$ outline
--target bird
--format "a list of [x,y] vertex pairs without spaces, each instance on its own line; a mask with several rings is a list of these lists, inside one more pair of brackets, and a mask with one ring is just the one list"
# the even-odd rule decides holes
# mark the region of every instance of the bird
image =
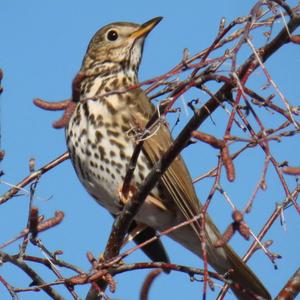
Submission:
[[[79,72],[84,75],[80,81],[78,89],[79,97],[73,99],[76,106],[65,129],[66,142],[72,164],[81,182],[90,195],[113,216],[118,216],[126,200],[119,196],[129,163],[137,142],[146,125],[157,109],[138,85],[138,72],[146,38],[155,26],[161,21],[162,17],[156,17],[142,24],[127,22],[117,22],[106,25],[95,33],[89,44]],[[159,232],[190,219],[201,213],[202,206],[197,196],[188,170],[182,158],[178,156],[173,162],[147,197],[131,224],[130,231],[136,233],[134,239],[136,243],[140,243]],[[228,244],[215,248],[214,243],[222,236],[208,214],[206,215],[205,234],[207,261],[220,274],[229,274],[227,278],[238,284],[240,289],[233,285],[231,288],[238,299],[254,299],[253,294],[265,299],[271,299],[267,290],[256,276]],[[173,140],[167,122],[157,122],[148,137],[144,139],[143,144],[130,185],[131,190],[138,189],[154,165],[172,144]],[[190,224],[170,233],[168,236],[198,256],[203,257],[199,235],[200,221]],[[160,239],[141,249],[154,261],[169,261],[168,255]]]

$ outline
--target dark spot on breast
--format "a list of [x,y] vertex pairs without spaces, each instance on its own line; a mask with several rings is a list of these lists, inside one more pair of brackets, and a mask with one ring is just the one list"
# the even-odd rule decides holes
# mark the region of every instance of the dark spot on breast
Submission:
[[110,170],[111,169],[107,168],[105,169],[108,174],[110,174]]
[[107,129],[107,134],[111,136],[117,137],[121,134],[119,132],[111,130],[112,129]]
[[128,60],[121,60],[120,63],[121,69],[125,70],[127,68]]
[[111,175],[112,179],[115,179],[115,175],[112,173]]
[[96,120],[97,127],[102,127],[103,125],[103,116],[101,115],[97,115]]
[[99,144],[98,149],[100,155],[100,159],[103,160],[105,159],[105,155],[106,155],[105,149],[101,146]]
[[120,152],[120,158],[123,160],[125,160],[127,157],[124,151],[122,149]]
[[120,169],[124,168],[122,167],[124,166],[120,163],[116,163],[116,166]]
[[112,122],[112,127],[115,128],[119,126],[119,124],[115,121]]
[[95,126],[96,124],[95,119],[95,115],[94,114],[90,114],[88,118],[88,119],[90,123],[91,124]]
[[78,168],[75,168],[76,172],[79,173],[77,172],[81,173],[79,175],[80,178],[81,176],[84,180],[86,178],[85,174],[83,170],[82,164],[79,156],[77,156],[77,163],[74,165],[77,165]]
[[98,129],[95,134],[96,138],[96,143],[98,143],[102,140],[103,136],[103,135]]
[[125,115],[123,114],[121,117],[123,122],[125,123],[129,123],[129,118]]
[[106,103],[105,103],[108,110],[111,114],[116,114],[117,110],[114,108],[112,104],[107,101]]
[[116,78],[112,80],[110,84],[113,89],[117,89],[118,87],[118,78]]
[[84,113],[85,117],[88,118],[89,114],[89,109],[87,103],[88,102],[84,102],[82,106]]
[[109,139],[109,140],[112,145],[116,145],[119,149],[124,149],[125,147],[123,144],[118,141],[114,139]]
[[93,84],[90,80],[85,86],[86,87],[84,87],[86,95],[88,93],[89,93],[93,85]]
[[99,156],[97,152],[94,153],[94,158],[97,159],[99,159]]
[[110,152],[110,156],[113,157],[117,156],[116,155],[116,154],[112,149]]
[[81,115],[79,114],[77,114],[75,118],[76,120],[76,125],[79,125],[81,121]]
[[125,87],[127,84],[127,79],[128,78],[124,77],[122,79],[122,83]]
[[122,125],[121,128],[123,132],[126,132],[130,129],[129,126],[126,125]]
[[111,163],[112,166],[117,168],[114,169],[122,169],[122,167],[123,165],[119,163],[117,163],[117,162],[112,160]]
[[87,134],[87,130],[84,128],[83,128],[80,133],[80,136],[86,135]]

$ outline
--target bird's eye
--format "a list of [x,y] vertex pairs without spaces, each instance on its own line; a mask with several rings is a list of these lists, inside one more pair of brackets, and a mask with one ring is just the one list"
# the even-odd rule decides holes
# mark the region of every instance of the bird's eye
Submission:
[[118,34],[115,30],[111,30],[107,32],[107,39],[110,41],[114,41],[118,39]]

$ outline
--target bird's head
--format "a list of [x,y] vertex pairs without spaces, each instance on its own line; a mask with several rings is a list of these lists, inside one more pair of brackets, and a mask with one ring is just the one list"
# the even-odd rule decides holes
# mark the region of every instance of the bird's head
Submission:
[[127,22],[116,22],[105,26],[96,32],[89,45],[87,51],[86,58],[90,61],[101,63],[116,63],[121,64],[123,69],[129,68],[136,71],[139,66],[142,54],[144,42],[146,37],[155,26],[161,21],[162,17],[156,17],[141,25]]

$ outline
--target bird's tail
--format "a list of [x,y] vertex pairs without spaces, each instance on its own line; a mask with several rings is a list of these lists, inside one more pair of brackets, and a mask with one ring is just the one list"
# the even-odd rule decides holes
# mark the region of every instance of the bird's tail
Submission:
[[[216,227],[212,222],[208,216],[206,218],[206,250],[208,263],[220,274],[229,274],[228,277],[232,282],[231,288],[237,298],[241,300],[265,299],[267,300],[271,299],[271,296],[259,279],[234,251],[229,245],[225,244],[223,247],[215,248],[214,243],[221,235]],[[181,228],[170,235],[170,237],[178,242],[197,255],[202,258],[201,245],[199,242],[199,238],[191,226],[187,226]]]
[[227,259],[231,269],[233,270],[228,277],[232,280],[233,284],[231,287],[232,290],[238,299],[250,300],[257,299],[264,299],[268,300],[272,298],[269,293],[262,283],[258,278],[244,262],[240,258],[233,250],[231,247],[226,245],[223,249],[225,250]]

